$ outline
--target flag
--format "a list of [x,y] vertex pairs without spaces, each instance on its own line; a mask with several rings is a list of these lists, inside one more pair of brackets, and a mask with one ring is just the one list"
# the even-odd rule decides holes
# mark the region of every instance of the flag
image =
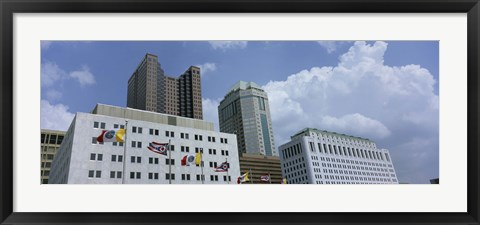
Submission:
[[266,174],[268,175],[262,175],[260,178],[261,181],[268,182],[270,181],[270,175]]
[[195,158],[195,163],[196,165],[200,165],[202,160],[202,157],[200,152],[198,153],[196,153]]
[[215,172],[227,172],[228,170],[228,164],[227,162],[223,162],[221,165],[215,168]]
[[100,142],[124,142],[125,129],[120,129],[116,130],[103,130],[101,134],[97,137],[97,141]]
[[196,157],[193,155],[185,155],[181,160],[181,165],[184,166],[189,166],[191,164],[196,162]]
[[237,184],[243,183],[249,181],[248,174],[248,172],[246,172],[246,173],[237,178]]
[[149,150],[155,153],[163,155],[167,155],[167,153],[168,143],[164,143],[150,142],[148,147],[147,145],[147,147]]
[[285,178],[283,178],[283,180],[282,184],[287,184],[287,179]]

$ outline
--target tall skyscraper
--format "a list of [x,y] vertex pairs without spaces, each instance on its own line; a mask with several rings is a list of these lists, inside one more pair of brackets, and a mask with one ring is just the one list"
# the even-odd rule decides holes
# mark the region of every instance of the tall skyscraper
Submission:
[[220,132],[233,133],[237,135],[238,149],[240,153],[259,154],[269,156],[279,156],[275,148],[273,133],[267,94],[260,86],[253,82],[238,81],[228,92],[218,107]]
[[376,143],[368,139],[311,128],[306,128],[291,137],[291,141],[280,146],[279,148],[282,173],[286,179],[288,184],[399,184],[390,154],[387,149],[377,149]]
[[202,112],[202,96],[201,91],[200,68],[191,66],[178,78],[166,76],[156,55],[147,53],[133,73],[128,82],[127,107],[144,110],[198,119],[203,119]]

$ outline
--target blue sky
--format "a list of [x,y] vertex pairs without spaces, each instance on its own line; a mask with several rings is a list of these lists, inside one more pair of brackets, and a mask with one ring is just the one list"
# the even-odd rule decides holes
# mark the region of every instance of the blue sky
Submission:
[[314,127],[369,138],[377,143],[377,147],[390,149],[400,182],[427,183],[429,179],[438,177],[438,121],[439,47],[437,41],[369,41],[365,42],[303,41],[271,42],[257,41],[187,41],[138,42],[134,41],[97,41],[81,42],[43,41],[41,55],[42,106],[41,128],[66,130],[75,112],[88,112],[98,103],[126,106],[127,81],[146,52],[157,55],[161,65],[167,75],[176,77],[193,64],[202,68],[202,93],[205,120],[218,124],[217,105],[232,85],[239,80],[254,81],[265,89],[269,95],[276,146],[285,143],[290,135],[305,127]]

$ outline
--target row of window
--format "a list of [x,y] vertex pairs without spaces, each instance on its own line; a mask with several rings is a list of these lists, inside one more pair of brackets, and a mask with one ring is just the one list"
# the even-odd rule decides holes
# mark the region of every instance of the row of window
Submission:
[[[94,121],[93,128],[105,129],[107,123]],[[141,134],[143,133],[143,128],[141,127],[136,126],[132,126],[132,133],[136,133]],[[157,129],[149,129],[149,134],[152,135],[158,136],[159,134],[159,130]],[[165,136],[168,137],[175,137],[175,132],[173,131],[165,131]],[[189,139],[189,133],[185,133],[181,132],[180,134],[180,138],[183,139]],[[199,141],[203,141],[203,137],[202,135],[194,134],[194,139]],[[208,143],[209,142],[216,142],[216,141],[215,137],[211,136],[207,136]],[[220,138],[220,142],[225,144],[229,144],[227,138]],[[123,130],[124,126],[125,125],[115,124],[114,125],[114,129],[122,128]]]
[[41,137],[41,143],[44,144],[51,144],[60,145],[62,142],[64,138],[64,135],[48,134],[43,134],[42,132]]
[[324,134],[324,135],[318,133],[312,132],[314,133],[310,133],[310,136],[314,137],[318,135],[319,140],[321,137],[323,141],[327,141],[330,142],[330,141],[338,143],[346,144],[357,145],[363,147],[370,147],[374,148],[375,146],[375,144],[373,142],[365,140],[360,140],[348,138],[338,137]]
[[[88,173],[88,178],[101,178],[102,174],[102,170],[89,170]],[[110,178],[115,179],[121,179],[122,177],[122,172],[120,171],[110,171]],[[140,172],[130,172],[130,174],[129,178],[132,179],[141,179],[142,177],[142,173]],[[155,172],[149,172],[148,175],[148,179],[151,180],[158,180],[159,178],[159,173]],[[170,174],[169,173],[165,173],[165,180],[175,180],[175,175],[174,173]],[[181,180],[185,180],[190,181],[191,179],[191,174],[181,174]],[[219,175],[210,175],[210,181],[219,181]],[[196,180],[199,181],[201,180],[205,180],[205,175],[196,174]],[[231,181],[231,176],[228,176],[224,175],[223,177],[223,181]]]
[[[90,153],[90,160],[95,161],[103,161],[103,154]],[[131,156],[130,159],[130,163],[142,164],[142,157],[140,156]],[[111,155],[111,161],[114,162],[123,162],[123,156],[121,155]],[[159,158],[153,157],[149,157],[149,164],[159,164]],[[175,159],[167,159],[169,158],[165,159],[165,165],[175,165]],[[209,167],[214,168],[218,166],[217,162],[209,162]],[[204,161],[202,161],[201,163],[202,167],[204,165]],[[228,166],[230,165],[227,162]]]
[[[143,145],[142,142],[138,141],[131,141],[131,147],[134,148],[142,148]],[[180,151],[183,152],[190,152],[190,147],[188,146],[180,146]],[[96,137],[92,137],[92,144],[99,144],[103,145],[105,143],[103,142],[98,142]],[[208,154],[212,155],[216,155],[217,154],[216,149],[209,149]],[[112,145],[115,146],[123,146],[123,142],[112,142]],[[228,150],[221,150],[221,155],[227,156],[229,155]],[[203,155],[203,148],[197,148],[199,147],[195,148],[195,153],[201,152]],[[175,145],[171,145],[170,143],[169,147],[171,151],[175,151]],[[52,154],[52,158],[53,160],[53,156]]]

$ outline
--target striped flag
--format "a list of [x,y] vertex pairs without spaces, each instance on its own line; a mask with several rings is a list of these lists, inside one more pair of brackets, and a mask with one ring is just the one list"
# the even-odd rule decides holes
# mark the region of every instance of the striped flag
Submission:
[[270,181],[270,175],[266,174],[268,175],[262,175],[260,178],[261,181],[268,182]]
[[153,152],[158,154],[165,155],[166,157],[167,153],[168,143],[162,143],[154,142],[150,142],[148,147],[146,148]]
[[221,165],[215,168],[215,172],[227,172],[229,167],[228,168],[228,164],[227,162],[223,162]]

